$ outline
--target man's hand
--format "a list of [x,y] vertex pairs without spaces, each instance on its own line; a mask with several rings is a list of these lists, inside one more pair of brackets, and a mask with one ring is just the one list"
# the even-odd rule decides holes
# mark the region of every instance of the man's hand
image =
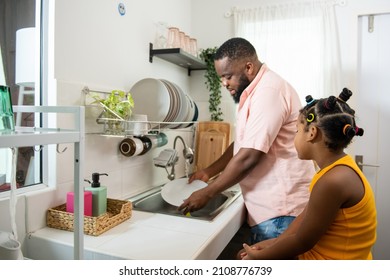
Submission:
[[204,169],[202,169],[192,174],[189,179],[188,182],[189,183],[193,182],[195,180],[200,180],[207,183],[208,182],[210,178],[208,174],[206,173]]
[[188,198],[184,200],[183,204],[178,207],[178,211],[183,211],[183,214],[186,214],[190,212],[193,212],[202,208],[206,205],[211,198],[208,193],[208,191],[207,187],[204,188],[196,191],[191,194]]

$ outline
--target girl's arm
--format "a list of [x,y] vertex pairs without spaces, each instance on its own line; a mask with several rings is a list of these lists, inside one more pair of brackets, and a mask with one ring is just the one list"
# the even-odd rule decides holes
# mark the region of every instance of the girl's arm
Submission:
[[311,249],[320,239],[324,235],[331,224],[340,208],[341,208],[352,199],[356,204],[365,192],[356,196],[353,190],[356,189],[356,179],[357,175],[349,168],[344,166],[337,166],[325,174],[316,184],[312,190],[308,204],[303,212],[280,237],[278,237],[272,245],[260,250],[254,249],[247,245],[244,245],[247,255],[243,259],[290,259]]

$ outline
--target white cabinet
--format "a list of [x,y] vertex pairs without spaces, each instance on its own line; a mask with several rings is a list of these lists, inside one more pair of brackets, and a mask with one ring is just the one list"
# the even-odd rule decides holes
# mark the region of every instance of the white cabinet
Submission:
[[74,226],[74,259],[83,259],[84,243],[84,235],[83,230],[84,226],[83,213],[84,206],[83,196],[82,182],[85,132],[85,111],[83,106],[13,106],[14,113],[29,113],[40,114],[42,119],[50,113],[63,114],[73,114],[74,124],[72,129],[51,128],[39,127],[41,128],[25,127],[18,127],[12,132],[0,132],[0,148],[13,147],[22,147],[40,145],[58,144],[65,143],[74,143],[74,191],[75,195]]

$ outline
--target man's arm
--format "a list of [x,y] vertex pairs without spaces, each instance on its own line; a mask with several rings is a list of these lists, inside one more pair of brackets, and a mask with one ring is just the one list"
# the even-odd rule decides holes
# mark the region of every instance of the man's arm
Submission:
[[[264,153],[255,149],[241,148],[237,154],[230,159],[222,173],[212,182],[206,187],[191,194],[178,209],[182,210],[186,213],[198,210],[204,207],[210,199],[230,187],[240,182],[243,178],[247,176],[260,160]],[[206,169],[209,174],[212,175],[218,174],[223,166],[228,157],[225,153],[217,162]],[[229,150],[233,151],[233,145],[229,145]],[[227,158],[224,158],[225,154]]]

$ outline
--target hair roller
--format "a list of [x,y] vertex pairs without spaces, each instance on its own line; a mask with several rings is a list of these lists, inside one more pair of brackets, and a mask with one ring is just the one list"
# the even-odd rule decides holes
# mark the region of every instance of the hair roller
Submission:
[[308,123],[310,123],[314,121],[315,119],[315,115],[312,113],[308,114],[308,115],[306,119]]
[[352,93],[348,88],[344,88],[340,94],[339,93],[339,97],[342,101],[347,102],[352,95]]
[[360,128],[357,126],[355,128],[355,135],[359,136],[363,136],[364,132],[364,129]]
[[343,134],[349,138],[353,138],[351,137],[355,136],[356,132],[354,128],[353,128],[351,124],[346,124],[343,128]]
[[328,110],[333,110],[335,107],[337,99],[335,96],[329,96],[331,97],[327,98],[323,104],[324,107]]
[[311,95],[307,95],[305,99],[308,107],[310,105],[315,101]]

